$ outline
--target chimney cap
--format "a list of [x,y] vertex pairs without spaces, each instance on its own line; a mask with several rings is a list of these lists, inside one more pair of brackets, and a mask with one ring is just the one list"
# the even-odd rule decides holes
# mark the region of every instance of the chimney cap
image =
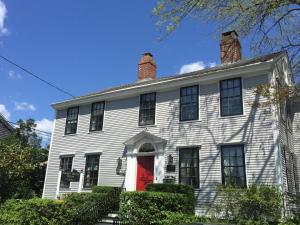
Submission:
[[228,36],[234,34],[238,37],[238,35],[236,31],[234,30],[230,30],[232,31],[223,32],[222,35],[223,37]]
[[140,59],[139,64],[147,63],[151,63],[155,65],[155,63],[152,53],[148,52],[144,52],[146,53],[143,53],[141,58]]

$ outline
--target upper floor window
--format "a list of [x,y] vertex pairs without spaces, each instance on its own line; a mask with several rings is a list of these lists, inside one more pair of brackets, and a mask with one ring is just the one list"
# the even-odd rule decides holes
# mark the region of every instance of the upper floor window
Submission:
[[73,108],[68,108],[67,112],[66,125],[65,130],[65,134],[75,134],[77,130],[78,116],[79,111],[79,107],[71,107]]
[[103,126],[104,113],[105,103],[105,102],[100,102],[96,103],[93,103],[92,105],[91,112],[90,127],[90,131],[98,131],[102,130]]
[[179,183],[183,184],[187,184],[197,188],[199,187],[199,149],[197,148],[183,148],[179,150]]
[[94,155],[87,155],[86,158],[86,163],[84,181],[84,187],[90,187],[94,186],[98,184],[99,164],[100,155],[98,154]]
[[194,85],[196,86],[185,87],[180,89],[180,121],[197,120],[198,120],[199,116],[199,110],[198,103],[199,105],[198,96],[198,89],[199,91],[198,85]]
[[148,94],[144,94],[140,96],[140,102],[139,121],[139,125],[142,126],[147,125],[151,125],[155,124],[155,115],[156,97],[156,93],[150,93]]
[[221,112],[221,116],[227,116],[243,114],[242,92],[242,89],[241,78],[236,78],[232,79],[224,80],[220,81],[220,96]]
[[244,146],[242,145],[226,145],[221,147],[221,154],[222,176],[222,183],[226,185],[239,186],[245,187],[246,185],[246,176],[245,167],[244,150]]
[[70,182],[67,178],[68,173],[71,172],[72,168],[73,156],[62,156],[60,162],[60,170],[62,171],[61,176],[60,187],[63,188],[68,188],[70,186]]

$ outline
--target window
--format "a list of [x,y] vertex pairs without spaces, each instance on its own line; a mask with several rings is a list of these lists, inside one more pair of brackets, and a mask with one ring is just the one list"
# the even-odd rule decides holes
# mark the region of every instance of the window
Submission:
[[62,170],[61,176],[60,187],[63,188],[69,188],[70,182],[67,178],[67,174],[72,171],[72,165],[73,157],[71,156],[63,156],[62,158],[61,156],[60,167],[61,172]]
[[65,130],[65,134],[75,134],[77,130],[78,116],[79,111],[79,107],[71,107],[73,108],[68,108],[67,113],[66,125]]
[[199,115],[198,103],[199,105],[198,98],[198,91],[199,89],[197,84],[196,86],[186,87],[180,89],[180,121],[198,120],[199,116],[198,113]]
[[220,81],[220,96],[221,112],[221,116],[225,116],[238,115],[243,114],[242,92],[241,78],[236,78],[232,79],[224,80]]
[[244,146],[242,145],[230,145],[226,146],[222,146],[221,149],[221,154],[222,176],[222,183],[226,185],[238,186],[245,187],[246,185],[245,161],[244,156]]
[[91,112],[90,127],[90,131],[98,131],[102,130],[103,126],[104,110],[105,106],[105,102],[101,102],[97,103],[93,103],[92,105]]
[[199,149],[197,148],[185,148],[179,150],[179,183],[184,184],[192,185],[193,187],[198,188],[199,186]]
[[87,155],[86,158],[86,163],[84,181],[84,185],[82,185],[86,188],[89,188],[93,186],[98,184],[99,165],[99,163],[100,155],[98,154],[96,155]]
[[139,125],[142,126],[147,125],[151,125],[155,124],[155,113],[156,97],[156,93],[151,93],[149,94],[144,94],[140,96],[140,104],[139,121]]

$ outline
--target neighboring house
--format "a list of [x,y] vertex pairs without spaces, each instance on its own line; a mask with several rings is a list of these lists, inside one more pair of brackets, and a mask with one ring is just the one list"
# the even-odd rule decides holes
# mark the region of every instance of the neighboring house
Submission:
[[10,124],[0,112],[0,141],[6,138],[11,134],[12,134],[12,133],[14,129]]
[[258,84],[293,85],[293,79],[286,52],[281,52],[246,60],[241,60],[241,47],[235,31],[222,34],[221,49],[221,59],[222,65],[189,73],[156,79],[156,65],[150,53],[144,53],[138,65],[138,82],[97,92],[62,102],[53,104],[56,114],[43,195],[44,198],[55,199],[66,193],[90,191],[92,185],[120,186],[129,191],[143,191],[148,183],[176,182],[194,186],[197,201],[196,214],[205,215],[216,198],[215,185],[220,184],[231,184],[245,187],[254,184],[263,184],[274,185],[284,192],[299,192],[299,173],[295,163],[300,151],[300,100],[290,111],[286,105],[257,107],[255,103],[267,100],[254,92]]

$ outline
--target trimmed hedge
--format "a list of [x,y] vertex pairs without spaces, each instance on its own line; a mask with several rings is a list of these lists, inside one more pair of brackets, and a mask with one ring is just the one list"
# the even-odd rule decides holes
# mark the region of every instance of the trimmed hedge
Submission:
[[122,191],[122,188],[118,187],[104,186],[95,186],[92,188],[92,192],[95,193],[102,193],[110,195],[110,198],[112,202],[113,206],[112,211],[117,211],[119,210],[120,200],[120,195]]
[[0,208],[0,224],[11,225],[22,225],[26,224],[35,225],[47,225],[68,224],[68,221],[64,220],[65,214],[62,209],[63,201],[59,200],[51,200],[36,198],[26,200],[9,200],[4,203]]
[[172,193],[154,192],[125,192],[121,194],[120,218],[126,223],[133,225],[137,225],[144,224],[142,225],[155,224],[159,224],[159,222],[167,218],[166,212],[176,212],[184,214],[191,214],[190,210],[187,206],[191,204],[188,199],[185,195],[181,194]]
[[179,184],[148,184],[146,187],[146,191],[156,192],[160,192],[175,193],[183,194],[188,198],[189,204],[185,206],[189,212],[190,214],[194,214],[195,208],[195,198],[194,189],[193,187],[189,185]]
[[93,225],[114,209],[114,202],[109,194],[105,193],[70,193],[62,200],[52,200],[37,198],[26,200],[9,200],[0,207],[0,224],[11,225],[68,225],[72,224]]

